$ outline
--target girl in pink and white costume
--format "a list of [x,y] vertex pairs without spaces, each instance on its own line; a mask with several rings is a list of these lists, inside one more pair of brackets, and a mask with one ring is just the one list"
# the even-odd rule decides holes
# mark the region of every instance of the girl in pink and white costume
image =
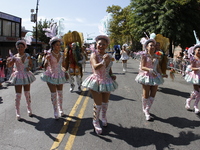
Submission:
[[93,124],[95,131],[98,135],[102,133],[102,129],[99,123],[99,118],[100,112],[102,109],[102,122],[103,126],[107,126],[107,121],[106,114],[108,106],[109,96],[110,98],[110,92],[115,90],[116,88],[117,90],[118,85],[115,80],[116,76],[112,74],[111,65],[112,67],[112,56],[108,54],[105,53],[105,51],[108,46],[110,42],[109,38],[104,35],[100,35],[96,37],[97,50],[96,50],[91,54],[90,61],[92,67],[93,73],[93,74],[89,76],[83,81],[82,86],[87,88],[90,89],[91,94],[92,94],[94,101],[94,105],[93,112],[94,110],[93,120]]
[[159,67],[159,61],[158,56],[154,53],[155,51],[155,47],[156,41],[153,39],[148,39],[144,45],[146,52],[147,53],[142,54],[142,56],[139,69],[139,73],[136,77],[135,81],[141,84],[142,84],[143,91],[142,98],[142,108],[145,115],[147,121],[151,120],[152,118],[149,112],[152,105],[154,101],[155,96],[157,91],[158,85],[162,84],[164,82],[161,71]]
[[200,112],[198,108],[198,104],[200,100],[200,44],[199,44],[195,46],[194,47],[193,49],[194,55],[191,59],[190,57],[191,63],[192,64],[188,66],[186,70],[186,73],[185,78],[186,82],[194,84],[193,85],[193,89],[194,89],[191,93],[190,98],[186,99],[186,103],[185,107],[188,111],[190,108],[190,104],[192,99],[195,99],[194,106],[194,111],[197,115]]
[[57,38],[58,37],[53,37],[50,41],[49,43],[51,47],[51,51],[49,51],[45,58],[44,67],[47,70],[41,75],[41,79],[46,82],[50,90],[51,94],[51,99],[53,106],[54,111],[54,115],[55,119],[58,119],[59,117],[59,112],[62,117],[64,114],[62,106],[63,100],[63,84],[66,83],[65,72],[65,68],[64,70],[65,64],[64,59],[64,55],[61,51],[60,53],[61,45],[61,39]]
[[29,116],[33,115],[32,114],[31,105],[30,88],[30,84],[34,81],[36,80],[36,79],[33,73],[30,71],[32,67],[32,62],[29,54],[24,52],[27,47],[26,43],[24,40],[20,40],[16,42],[16,47],[18,51],[18,53],[13,56],[8,58],[7,63],[8,67],[12,67],[14,64],[14,71],[11,75],[8,81],[15,85],[16,98],[15,99],[16,116],[17,120],[19,120],[21,119],[20,112],[20,104],[22,89],[22,85],[24,88],[24,94],[26,99],[27,105],[27,111]]

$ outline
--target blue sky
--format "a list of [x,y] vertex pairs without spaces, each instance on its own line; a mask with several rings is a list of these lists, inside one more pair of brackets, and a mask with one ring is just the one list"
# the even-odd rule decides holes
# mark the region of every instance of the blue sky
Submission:
[[[88,35],[90,37],[94,37],[100,34],[98,26],[99,26],[101,21],[107,14],[106,10],[108,6],[117,5],[121,6],[123,8],[129,5],[130,4],[130,0],[55,0],[39,0],[38,13],[38,19],[42,19],[42,20],[46,19],[48,20],[53,19],[56,23],[60,18],[64,18],[65,30],[63,31],[68,32],[69,30],[74,31],[83,32],[85,39]],[[22,18],[22,25],[23,27],[24,25],[27,30],[32,30],[32,26],[36,25],[30,21],[31,12],[29,11],[32,9],[36,9],[36,6],[37,0],[4,0],[6,1],[1,1],[0,10],[2,12],[16,16]]]

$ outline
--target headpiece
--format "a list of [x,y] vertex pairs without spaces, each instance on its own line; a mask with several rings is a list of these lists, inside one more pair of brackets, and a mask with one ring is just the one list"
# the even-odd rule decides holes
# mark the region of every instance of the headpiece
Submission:
[[151,42],[153,42],[156,46],[156,41],[153,39],[149,39],[145,42],[144,47],[146,51],[146,49],[147,45]]
[[122,47],[128,47],[128,45],[127,44],[123,44]]
[[17,49],[19,44],[23,44],[25,47],[26,50],[27,46],[27,45],[25,40],[18,40],[15,45],[16,45],[16,47]]
[[95,38],[96,43],[99,39],[105,39],[107,41],[108,45],[110,44],[110,40],[108,36],[104,35],[100,35]]
[[60,38],[56,37],[52,37],[49,42],[50,46],[52,46],[52,42],[53,43],[57,41],[62,42],[62,40]]
[[76,42],[74,42],[70,45],[75,46],[77,45]]
[[156,35],[155,33],[151,33],[150,35],[150,39],[145,32],[143,33],[147,36],[146,37],[141,38],[140,42],[143,46],[144,44],[144,49],[146,50],[147,45],[151,42],[153,42],[155,45],[156,43],[155,39]]
[[198,44],[193,47],[193,53],[196,48],[200,48],[200,44]]
[[194,35],[196,40],[196,44],[193,48],[193,53],[196,48],[200,48],[200,42],[196,34],[195,30],[193,30]]
[[197,43],[193,46],[189,47],[188,51],[187,49],[188,53],[188,59],[189,57],[191,61],[192,60],[194,55],[194,50],[199,47],[200,47],[200,42],[196,34],[195,30],[193,30],[194,35],[196,42]]

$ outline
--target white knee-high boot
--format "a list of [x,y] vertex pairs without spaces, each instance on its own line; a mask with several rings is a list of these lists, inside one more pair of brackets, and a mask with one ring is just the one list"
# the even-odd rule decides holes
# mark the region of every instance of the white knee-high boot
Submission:
[[86,63],[84,63],[82,64],[83,72],[85,72]]
[[16,116],[17,120],[20,120],[21,119],[20,114],[20,103],[21,97],[21,93],[16,93],[15,104],[16,112]]
[[25,99],[26,97],[27,107],[27,111],[29,116],[31,117],[32,116],[31,103],[30,91],[24,91]]
[[150,110],[150,109],[154,101],[154,97],[149,97],[149,112]]
[[127,63],[124,63],[125,72],[127,72]]
[[93,113],[94,111],[93,118],[93,124],[95,131],[97,134],[101,134],[102,132],[102,128],[100,126],[99,121],[99,117],[102,106],[103,105],[98,105],[94,104]]
[[63,107],[62,109],[63,97],[63,91],[59,90],[61,91],[58,90],[57,92],[58,96],[58,107],[60,115],[60,116],[64,116]]
[[190,95],[190,98],[186,99],[185,106],[185,107],[188,111],[190,108],[190,104],[193,98],[194,99],[197,97],[198,91],[192,91]]
[[76,75],[76,79],[78,87],[78,91],[81,92],[81,88],[82,80],[81,75]]
[[148,99],[142,98],[142,108],[145,115],[147,121],[149,121],[151,118],[149,112],[149,110],[151,106],[149,98]]
[[51,93],[51,99],[53,106],[54,111],[54,115],[55,119],[58,119],[58,113],[57,100],[57,93]]
[[197,115],[199,112],[200,112],[198,108],[198,104],[200,100],[200,92],[198,92],[198,93],[195,100],[194,105],[194,110]]
[[122,62],[123,73],[124,71],[125,73],[125,63]]
[[102,124],[103,126],[107,126],[107,119],[106,114],[108,107],[108,102],[106,103],[102,103]]
[[70,92],[73,92],[75,86],[74,81],[74,77],[70,75],[69,76],[70,89]]

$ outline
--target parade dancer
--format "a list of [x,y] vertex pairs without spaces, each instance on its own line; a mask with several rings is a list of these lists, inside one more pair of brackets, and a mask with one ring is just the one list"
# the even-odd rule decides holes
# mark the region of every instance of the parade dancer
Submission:
[[157,91],[158,85],[162,84],[164,82],[159,65],[159,61],[158,56],[154,53],[155,51],[155,46],[156,42],[154,39],[150,39],[145,42],[144,47],[146,51],[146,53],[143,53],[142,56],[139,69],[139,73],[136,77],[135,81],[141,84],[142,84],[143,91],[142,96],[142,107],[146,120],[148,121],[152,120],[152,117],[151,117],[149,112],[152,105],[154,101],[155,96]]
[[78,91],[81,92],[82,76],[83,76],[82,71],[82,63],[84,63],[84,59],[81,54],[79,46],[75,43],[77,42],[73,42],[68,48],[66,56],[66,69],[69,73],[70,90],[70,92],[73,92],[75,87],[74,81],[75,81],[74,77],[76,77],[76,81],[78,86]]
[[123,44],[122,46],[122,50],[120,52],[121,58],[120,58],[122,61],[123,72],[127,72],[127,61],[129,58],[129,56],[128,56],[126,48],[127,48],[127,44]]
[[61,39],[60,39],[57,37],[52,37],[49,43],[51,48],[47,53],[44,64],[44,67],[46,71],[41,75],[41,79],[46,82],[47,82],[47,84],[51,93],[51,101],[53,105],[55,119],[58,119],[60,114],[60,116],[64,116],[63,107],[62,109],[63,97],[63,84],[66,83],[65,71],[64,67],[65,67],[64,55],[61,51],[60,53],[61,47]]
[[14,64],[15,69],[13,70],[15,70],[11,75],[9,79],[9,82],[15,85],[16,98],[15,99],[16,116],[17,120],[19,120],[21,119],[20,112],[20,103],[22,92],[22,86],[24,89],[24,94],[26,99],[27,105],[27,111],[29,116],[32,116],[31,103],[30,88],[30,84],[35,81],[36,78],[35,78],[34,74],[30,71],[32,67],[32,62],[29,54],[24,52],[27,47],[26,43],[24,40],[20,40],[16,42],[16,47],[18,51],[18,53],[13,56],[9,57],[7,60],[7,65],[8,67],[12,67]]
[[193,85],[193,91],[191,93],[190,98],[186,99],[185,109],[190,110],[190,104],[193,98],[194,100],[195,98],[194,107],[194,111],[197,115],[200,112],[198,108],[198,104],[200,100],[200,44],[199,44],[195,46],[194,46],[193,50],[194,56],[192,57],[190,57],[191,63],[192,64],[188,66],[186,70],[186,73],[185,78],[186,82],[194,84]]
[[112,61],[112,57],[110,54],[106,54],[105,50],[108,46],[110,42],[109,38],[105,35],[100,35],[95,38],[97,46],[97,50],[94,51],[91,55],[90,62],[92,67],[93,73],[93,74],[89,76],[83,81],[82,86],[89,88],[91,93],[94,100],[93,113],[94,111],[93,120],[93,124],[95,131],[98,135],[102,133],[102,129],[99,122],[99,117],[101,111],[102,113],[102,124],[103,126],[107,126],[107,122],[106,113],[107,111],[110,94],[110,92],[115,90],[118,86],[118,85],[115,80],[116,76],[112,74],[112,70],[111,67],[113,63]]
[[117,64],[118,63],[120,58],[121,58],[120,49],[120,45],[115,45],[114,48],[115,52],[114,53]]

